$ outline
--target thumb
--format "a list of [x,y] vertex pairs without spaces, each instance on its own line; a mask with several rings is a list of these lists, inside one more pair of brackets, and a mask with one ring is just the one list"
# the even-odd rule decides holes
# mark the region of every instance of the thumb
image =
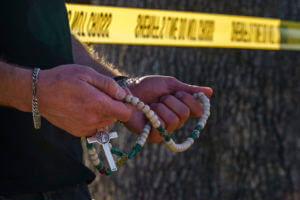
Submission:
[[92,78],[89,82],[88,80],[88,82],[97,88],[111,97],[118,100],[122,100],[125,98],[126,94],[125,90],[116,83],[112,78],[108,77],[96,72],[97,73],[93,73]]
[[203,92],[206,96],[210,98],[212,96],[213,92],[212,88],[208,87],[203,87],[194,85],[190,85],[182,82],[178,80],[176,80],[174,84],[174,91],[172,92],[180,91],[178,90],[184,91],[191,94],[194,93]]

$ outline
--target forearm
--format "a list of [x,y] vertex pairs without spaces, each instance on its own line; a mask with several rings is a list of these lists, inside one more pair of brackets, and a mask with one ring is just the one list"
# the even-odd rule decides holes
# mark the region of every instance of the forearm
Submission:
[[72,35],[72,48],[74,63],[77,64],[88,66],[92,67],[94,69],[98,72],[102,74],[110,77],[119,76],[122,74],[116,69],[112,66],[106,63],[102,62],[93,57],[89,52],[87,46],[86,46],[79,41],[76,37]]
[[31,111],[31,102],[32,98],[31,83],[31,78],[32,70],[23,68],[10,64],[0,61],[0,106],[12,107],[22,111],[29,112]]

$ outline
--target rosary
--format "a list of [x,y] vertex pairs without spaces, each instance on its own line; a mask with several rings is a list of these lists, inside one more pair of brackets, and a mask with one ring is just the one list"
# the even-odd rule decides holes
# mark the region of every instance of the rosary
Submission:
[[[117,132],[112,132],[98,131],[95,137],[88,137],[86,141],[86,145],[88,150],[89,157],[93,164],[101,174],[108,175],[115,171],[117,171],[117,167],[121,166],[125,162],[129,159],[133,158],[136,154],[136,153],[140,152],[146,141],[152,127],[157,129],[162,137],[164,138],[164,142],[169,149],[173,152],[182,152],[187,150],[193,144],[195,139],[199,138],[200,132],[204,127],[208,118],[210,115],[210,101],[204,94],[203,92],[193,94],[194,98],[201,101],[203,105],[203,113],[191,135],[181,144],[177,144],[171,137],[171,136],[161,124],[156,113],[136,97],[129,95],[126,96],[123,101],[129,103],[138,109],[143,112],[149,121],[144,127],[141,134],[137,139],[136,144],[132,147],[131,151],[127,154],[125,152],[114,147],[110,144],[110,140],[118,137]],[[102,147],[109,165],[109,168],[106,167],[101,163],[93,143],[99,143]],[[114,160],[112,154],[114,154],[120,157],[116,163]]]
[[[136,144],[132,147],[131,151],[127,154],[125,152],[114,147],[110,144],[110,140],[118,137],[117,132],[98,131],[95,137],[88,137],[85,142],[88,150],[89,157],[93,164],[98,170],[102,174],[106,175],[110,175],[113,171],[117,171],[117,167],[121,166],[125,162],[129,159],[133,158],[142,148],[146,142],[152,127],[157,129],[162,137],[164,138],[164,142],[169,149],[173,152],[182,152],[187,150],[193,144],[195,139],[199,138],[200,132],[204,127],[208,118],[210,115],[210,102],[203,92],[195,93],[193,95],[194,99],[201,101],[203,105],[203,112],[195,128],[192,133],[183,143],[179,144],[175,143],[171,136],[161,124],[156,113],[147,105],[142,102],[138,98],[131,95],[127,95],[123,100],[124,102],[129,103],[135,107],[139,110],[143,112],[149,121],[144,127],[141,134],[137,139]],[[34,68],[32,76],[32,111],[34,126],[35,129],[41,129],[41,116],[38,109],[38,105],[36,95],[36,85],[38,81],[39,68]],[[100,161],[99,157],[94,146],[94,143],[99,143],[102,147],[109,165],[109,168],[105,167]],[[118,76],[113,79],[122,87],[127,87],[130,79],[126,77],[122,76]],[[116,163],[112,155],[114,154],[120,157]]]

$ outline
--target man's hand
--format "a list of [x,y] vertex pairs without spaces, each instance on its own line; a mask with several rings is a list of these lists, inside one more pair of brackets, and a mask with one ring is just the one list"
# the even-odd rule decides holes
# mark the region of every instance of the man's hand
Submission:
[[[170,133],[179,128],[181,128],[185,121],[191,116],[200,117],[202,113],[202,105],[198,100],[197,102],[191,94],[199,92],[204,92],[206,96],[210,97],[212,94],[212,90],[211,88],[188,85],[179,81],[173,77],[159,76],[147,76],[142,78],[139,83],[131,85],[130,89],[133,95],[138,97],[146,104],[150,105],[153,110],[158,114],[161,122],[168,131]],[[125,124],[129,129],[136,133],[140,133],[147,120],[144,116],[143,113],[135,109],[130,120]],[[159,142],[162,140],[157,130],[152,130],[149,136],[149,141],[154,143]]]
[[130,107],[125,105],[121,101],[126,95],[125,91],[112,79],[106,76],[100,74],[94,70],[88,67],[79,65],[63,65],[58,67],[47,70],[42,70],[38,78],[37,93],[39,108],[41,115],[56,126],[65,130],[75,136],[89,136],[95,134],[96,130],[108,126],[117,120],[124,121],[129,120],[132,111]]

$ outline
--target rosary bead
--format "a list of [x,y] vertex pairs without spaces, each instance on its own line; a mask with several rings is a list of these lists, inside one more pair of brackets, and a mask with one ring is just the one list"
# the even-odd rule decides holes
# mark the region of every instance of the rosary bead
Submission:
[[154,111],[150,110],[146,115],[146,116],[149,120],[155,115]]
[[93,161],[97,160],[98,159],[98,155],[96,154],[92,154],[94,155],[90,155],[90,159]]
[[99,164],[95,166],[100,172],[103,168],[104,167],[103,164],[99,163]]
[[192,133],[191,137],[194,139],[199,138],[200,132],[200,131],[195,129]]
[[142,110],[143,113],[146,114],[150,111],[150,107],[147,105],[145,105]]
[[107,176],[111,174],[112,172],[110,168],[107,168],[105,175]]
[[165,137],[165,141],[170,141],[171,139],[171,135],[169,134]]
[[128,160],[128,157],[126,156],[122,156],[116,163],[117,167],[121,166],[124,162]]
[[133,148],[128,155],[128,159],[130,159],[134,157],[136,153],[136,150]]
[[200,131],[202,127],[200,126],[202,125],[198,124],[195,129],[196,130]]
[[125,101],[128,103],[130,103],[132,98],[134,97],[132,95],[128,95],[125,97]]
[[99,165],[100,163],[100,161],[97,157],[97,160],[92,160],[92,164],[95,166]]
[[101,171],[100,169],[100,172],[101,174],[105,174],[106,172],[106,167],[104,165]]
[[88,153],[89,155],[93,155],[96,154],[96,149],[94,148],[90,148],[92,149],[88,149]]
[[94,148],[93,144],[91,144],[87,142],[86,143],[87,149],[91,149]]
[[157,115],[156,115],[152,116],[152,118],[150,120],[151,123],[153,124],[157,123],[155,122],[159,120],[158,119]]
[[140,110],[144,107],[145,104],[143,102],[139,101],[136,107]]
[[160,124],[161,126],[159,119],[154,125],[153,123],[153,127],[156,128],[160,127]]
[[112,147],[111,149],[111,153],[116,154],[114,155],[122,156],[126,154],[122,151],[116,148]]
[[128,159],[130,159],[134,157],[136,153],[140,151],[142,148],[142,146],[141,145],[137,143],[132,149],[131,151],[128,155]]
[[160,132],[164,132],[165,130],[163,126],[161,124],[158,128],[157,126],[157,130]]
[[137,144],[135,146],[136,151],[139,152],[141,151],[142,147],[141,145]]
[[133,97],[131,100],[131,104],[134,106],[136,106],[138,104],[139,100],[137,97]]

